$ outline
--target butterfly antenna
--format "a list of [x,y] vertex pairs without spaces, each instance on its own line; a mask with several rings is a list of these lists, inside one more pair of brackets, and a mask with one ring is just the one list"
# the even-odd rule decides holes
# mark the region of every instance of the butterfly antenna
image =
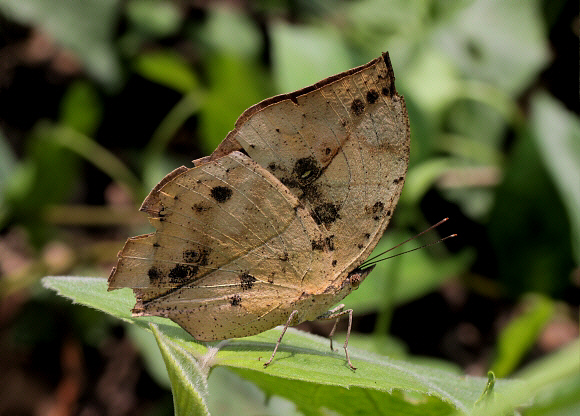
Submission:
[[435,244],[437,244],[446,240],[457,236],[457,234],[453,234],[440,239],[434,242],[428,243],[422,246],[384,258],[376,260],[374,260],[378,258],[389,252],[430,231],[434,229],[445,222],[449,220],[449,218],[444,218],[435,224],[429,227],[423,231],[413,236],[389,249],[382,252],[366,260],[359,268],[362,269],[367,268],[381,261],[393,258],[403,254],[409,253],[413,251],[425,248]]

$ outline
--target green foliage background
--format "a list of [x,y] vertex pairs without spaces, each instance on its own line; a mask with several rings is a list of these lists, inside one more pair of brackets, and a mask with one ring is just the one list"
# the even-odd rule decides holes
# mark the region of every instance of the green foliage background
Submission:
[[[20,350],[44,363],[35,369],[55,389],[64,373],[57,358],[67,339],[73,339],[86,354],[100,354],[119,323],[98,312],[63,302],[38,284],[42,275],[59,274],[106,277],[126,236],[151,230],[136,208],[145,195],[169,170],[212,152],[244,109],[271,95],[291,91],[370,60],[389,50],[397,79],[397,88],[406,98],[412,129],[411,164],[400,204],[379,249],[390,248],[445,216],[452,218],[440,234],[459,233],[454,241],[381,263],[366,282],[344,302],[358,314],[373,315],[371,328],[352,338],[352,347],[412,362],[423,360],[406,352],[411,340],[395,340],[388,335],[399,308],[438,293],[459,290],[480,316],[486,317],[493,329],[479,329],[485,340],[471,363],[427,360],[429,365],[455,372],[457,364],[480,375],[493,368],[499,378],[526,373],[525,364],[551,351],[540,347],[547,328],[567,328],[567,341],[578,336],[578,307],[580,291],[580,132],[578,97],[578,4],[570,1],[511,0],[317,1],[186,2],[95,0],[0,0],[1,61],[0,92],[0,199],[1,255],[0,302],[8,306],[1,315],[2,352]],[[232,412],[219,398],[235,397],[239,413],[318,414],[319,408],[305,409],[297,395],[276,393],[275,382],[240,370],[234,373],[220,367],[213,371],[203,391],[206,408],[218,415]],[[536,415],[579,408],[578,400],[569,399],[580,392],[577,376],[563,388],[565,378],[554,377],[550,389],[541,391],[536,405],[523,413]],[[125,330],[138,349],[155,390],[169,387],[168,376],[152,335],[130,325]],[[172,413],[166,393],[158,393],[139,410],[146,415]],[[313,406],[325,407],[341,394],[329,388]],[[447,404],[436,402],[434,414],[448,414]],[[295,389],[305,388],[316,380],[298,380]],[[414,313],[431,320],[433,311],[421,309]],[[163,350],[166,363],[180,351]],[[426,344],[433,342],[427,333],[415,334]],[[77,411],[87,404],[80,395],[75,404]],[[91,382],[86,381],[85,396],[91,395]],[[89,364],[88,375],[98,374]]]

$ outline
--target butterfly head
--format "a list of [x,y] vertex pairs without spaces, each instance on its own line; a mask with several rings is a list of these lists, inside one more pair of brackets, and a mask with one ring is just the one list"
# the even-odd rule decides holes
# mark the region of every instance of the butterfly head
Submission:
[[342,285],[343,288],[349,286],[352,290],[357,289],[360,284],[368,275],[374,269],[374,265],[364,269],[357,268],[350,272],[347,276]]

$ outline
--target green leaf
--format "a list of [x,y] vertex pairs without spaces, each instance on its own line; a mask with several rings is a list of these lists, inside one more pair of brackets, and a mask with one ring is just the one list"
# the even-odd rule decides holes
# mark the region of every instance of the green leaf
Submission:
[[86,0],[80,1],[58,0],[3,0],[0,4],[0,10],[8,16],[24,24],[38,26],[49,34],[59,43],[72,49],[84,64],[88,72],[101,82],[111,86],[120,83],[120,66],[112,43],[119,7],[119,0]]
[[549,58],[545,29],[542,20],[541,2],[537,0],[524,1],[514,0],[497,1],[477,0],[468,5],[454,15],[452,20],[439,27],[432,41],[469,79],[478,79],[496,86],[514,96],[519,95],[541,71]]
[[180,29],[183,19],[183,15],[176,5],[170,2],[143,0],[131,0],[127,6],[127,17],[131,25],[141,32],[148,35],[156,37],[164,37],[173,35]]
[[136,58],[133,66],[136,73],[149,80],[157,83],[185,94],[195,89],[198,85],[198,81],[196,76],[187,63],[182,57],[175,53],[163,50],[145,53],[141,54]]
[[527,415],[574,415],[578,413],[572,410],[580,409],[580,397],[577,393],[580,389],[580,376],[578,370],[580,366],[580,340],[577,339],[558,351],[533,363],[516,375],[523,383],[514,383],[502,389],[494,388],[495,396],[493,400],[485,401],[482,406],[477,406],[471,413],[475,416],[502,416],[513,413],[514,407],[525,405],[530,407],[523,413]]
[[533,137],[530,125],[518,132],[504,169],[502,182],[496,187],[495,203],[490,213],[487,230],[497,263],[498,277],[509,294],[518,296],[523,293],[538,292],[555,296],[562,296],[570,283],[570,278],[574,265],[570,235],[571,224],[562,200],[545,168],[537,145]]
[[180,345],[176,343],[162,333],[155,324],[151,324],[150,327],[156,339],[168,371],[172,389],[174,405],[175,415],[179,416],[200,415],[210,415],[205,402],[208,394],[207,375],[189,352]]
[[552,300],[546,297],[540,295],[529,296],[525,301],[525,311],[520,315],[511,321],[501,332],[498,339],[497,351],[497,355],[492,366],[493,370],[498,377],[504,377],[510,374],[516,367],[536,341],[539,334],[552,316],[554,311],[554,304]]
[[102,104],[95,88],[89,83],[85,81],[75,81],[67,90],[60,104],[60,121],[64,124],[87,136],[93,136],[102,120]]
[[268,97],[270,91],[265,86],[267,79],[263,70],[257,63],[251,60],[233,55],[214,55],[206,60],[207,66],[206,71],[210,79],[205,99],[201,105],[200,113],[201,117],[200,126],[203,148],[206,153],[210,154],[225,137],[229,131],[233,129],[235,122],[246,108]]
[[157,344],[157,341],[155,337],[151,332],[145,331],[136,325],[127,324],[127,333],[133,344],[137,348],[143,359],[145,367],[148,372],[151,376],[159,385],[168,389],[172,386],[167,371],[164,359]]
[[[359,368],[354,372],[348,368],[343,353],[331,352],[327,339],[289,328],[275,358],[270,367],[264,368],[263,364],[269,356],[282,328],[277,328],[252,337],[228,340],[217,343],[199,343],[174,323],[166,319],[157,317],[132,317],[130,311],[134,304],[134,295],[127,289],[107,292],[106,279],[71,277],[45,277],[43,285],[81,304],[96,308],[149,330],[153,330],[170,365],[179,367],[169,369],[170,377],[179,378],[187,359],[194,360],[200,367],[196,374],[204,374],[213,366],[227,366],[267,390],[293,400],[304,410],[309,402],[313,406],[337,408],[336,394],[347,394],[353,402],[353,412],[365,406],[375,407],[378,402],[385,414],[414,414],[409,412],[420,409],[416,414],[447,414],[454,408],[467,413],[481,394],[486,384],[486,379],[474,377],[459,377],[453,373],[428,366],[423,366],[379,356],[356,348],[349,349],[353,363]],[[182,396],[198,381],[172,380],[172,386],[179,382]],[[185,406],[199,400],[180,396]],[[496,387],[500,389],[511,383],[499,380]],[[203,388],[195,392],[203,397]]]
[[247,14],[237,11],[230,7],[217,6],[208,8],[208,14],[204,25],[199,34],[199,42],[207,44],[210,49],[220,54],[231,55],[242,57],[257,57],[261,52],[262,41],[259,29]]
[[5,196],[6,187],[9,180],[13,180],[15,170],[20,169],[17,159],[2,130],[0,130],[0,229],[2,229],[7,216],[8,216],[9,207],[6,205]]
[[327,26],[321,28],[310,26],[295,26],[279,22],[271,27],[273,49],[273,63],[274,77],[278,92],[285,93],[293,91],[345,70],[353,66],[348,50],[341,40],[340,33],[334,28]]
[[531,121],[533,136],[540,150],[540,155],[550,175],[556,186],[566,208],[571,225],[571,237],[573,241],[574,254],[576,263],[580,265],[580,121],[577,115],[570,112],[559,102],[545,93],[538,93],[532,98],[531,109]]

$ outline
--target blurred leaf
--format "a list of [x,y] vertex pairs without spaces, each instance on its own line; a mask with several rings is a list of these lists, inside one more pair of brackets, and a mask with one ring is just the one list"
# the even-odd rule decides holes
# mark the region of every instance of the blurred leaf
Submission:
[[6,182],[6,179],[10,176],[17,165],[17,159],[2,130],[0,130],[0,197],[2,194],[2,189]]
[[9,209],[6,205],[5,197],[6,187],[9,180],[13,177],[14,173],[17,168],[17,159],[13,152],[4,135],[2,130],[0,130],[0,228],[1,230],[7,218]]
[[182,13],[173,2],[168,2],[153,0],[132,0],[128,2],[126,11],[128,20],[137,30],[147,35],[155,37],[165,37],[173,35],[178,32],[181,26],[183,19]]
[[[245,378],[253,381],[268,393],[282,395],[296,402],[300,409],[316,409],[322,406],[335,409],[339,406],[344,409],[342,396],[347,394],[350,415],[365,408],[382,409],[383,414],[448,414],[453,407],[467,413],[484,388],[486,380],[482,378],[459,377],[452,373],[430,367],[420,366],[375,355],[369,352],[353,348],[349,350],[351,357],[359,369],[354,372],[349,370],[345,362],[344,355],[329,351],[327,339],[289,329],[274,361],[268,368],[264,368],[263,362],[270,353],[280,333],[280,327],[251,337],[204,344],[193,341],[191,336],[169,320],[157,317],[131,317],[130,310],[134,304],[134,295],[127,289],[107,292],[106,279],[70,277],[45,277],[43,281],[44,286],[79,303],[96,308],[148,329],[148,323],[156,323],[152,328],[165,351],[183,369],[188,356],[195,358],[204,372],[215,365],[230,366]],[[510,382],[500,380],[497,385],[498,391],[508,386]]]
[[[364,39],[368,41],[374,38],[375,41],[384,39],[385,35],[391,35],[403,33],[412,36],[425,29],[425,22],[428,18],[429,14],[429,3],[419,0],[363,0],[355,2],[343,2],[344,6],[344,17],[352,25],[351,36],[359,36],[364,35]],[[376,49],[376,44],[372,43],[365,45],[368,49]],[[379,53],[375,50],[373,54]]]
[[144,53],[136,57],[133,67],[136,73],[151,81],[175,90],[185,94],[197,88],[198,84],[197,77],[188,64],[180,55],[166,50],[156,51]]
[[31,234],[32,241],[36,244],[45,239],[46,224],[43,223],[41,212],[47,205],[60,203],[71,196],[80,178],[80,160],[75,154],[54,143],[51,126],[45,122],[38,122],[26,144],[24,161],[18,165],[13,173],[8,179],[4,192],[6,203],[14,222],[27,226]]
[[70,85],[60,103],[60,121],[64,124],[85,135],[92,136],[96,133],[98,127],[102,120],[102,113],[103,111],[101,102],[97,92],[91,84],[85,81],[76,81]]
[[[349,69],[353,66],[348,50],[343,43],[339,32],[331,26],[318,27],[308,26],[294,26],[277,21],[271,28],[273,48],[272,58],[275,83],[279,93],[287,93],[304,87],[319,81],[327,77]],[[377,56],[381,52],[377,50]]]
[[408,171],[405,181],[405,186],[401,196],[401,202],[407,205],[416,206],[426,193],[443,174],[458,166],[461,162],[457,159],[453,158],[436,158],[432,157],[417,165]]
[[[462,100],[454,103],[449,109],[447,119],[448,127],[452,134],[442,137],[443,143],[437,143],[438,147],[449,151],[457,155],[461,155],[483,164],[496,164],[501,161],[501,145],[506,131],[506,120],[495,109],[484,103],[472,100]],[[449,143],[449,139],[454,139]]]
[[202,145],[204,152],[209,155],[234,127],[235,122],[245,109],[269,96],[269,81],[263,70],[257,63],[231,55],[219,55],[208,58],[206,70],[209,78],[209,86],[200,113],[201,118],[200,123],[201,135],[203,139]]
[[258,57],[263,46],[260,32],[248,15],[232,8],[222,6],[210,7],[208,13],[205,23],[201,29],[199,35],[200,41],[206,44],[213,53],[236,56],[240,58],[254,58]]
[[[460,94],[460,88],[459,75],[447,56],[442,53],[431,48],[426,48],[414,58],[412,65],[409,68],[404,77],[399,76],[397,80],[405,90],[412,96],[414,101],[424,112],[429,113],[441,114],[444,109],[452,102],[458,98]],[[428,72],[424,68],[429,68]]]
[[532,98],[531,121],[533,136],[540,150],[539,154],[558,190],[567,211],[568,217],[571,224],[571,237],[573,242],[574,254],[576,264],[580,264],[580,121],[578,116],[565,109],[561,103],[545,93],[538,93]]
[[214,367],[211,371],[208,382],[210,394],[207,401],[211,414],[220,415],[254,416],[258,415],[297,416],[296,406],[291,402],[277,395],[272,396],[268,396],[258,387],[253,383],[241,377],[233,371],[225,367]]
[[524,415],[527,416],[572,416],[580,414],[580,374],[576,375],[564,380],[560,380],[547,386],[537,396],[533,407],[525,410]]
[[204,415],[210,415],[206,405],[206,399],[208,395],[207,376],[192,355],[180,345],[164,335],[155,324],[149,324],[154,335],[166,365],[172,388],[175,416]]
[[187,120],[198,112],[204,102],[204,95],[196,91],[192,91],[184,96],[170,111],[161,122],[155,130],[150,140],[142,154],[142,165],[144,168],[142,175],[143,181],[147,189],[153,188],[168,172],[172,171],[175,167],[174,161],[169,161],[165,154],[166,149],[172,139]]
[[49,34],[59,43],[72,49],[84,64],[88,72],[101,82],[111,87],[120,82],[120,72],[119,63],[112,42],[119,11],[119,0],[88,0],[80,1],[58,0],[3,0],[0,4],[0,10],[8,16],[26,25],[33,25],[38,26]]
[[65,126],[58,126],[44,125],[43,130],[51,142],[57,145],[74,152],[81,156],[101,170],[121,185],[125,185],[133,194],[135,200],[138,200],[146,194],[139,179],[129,170],[127,166],[111,152],[89,137]]
[[126,325],[128,334],[133,344],[139,351],[144,362],[146,369],[151,376],[159,385],[168,389],[172,386],[169,377],[163,356],[161,353],[155,337],[151,332],[141,330],[137,325]]
[[559,296],[569,283],[569,278],[573,265],[570,236],[570,227],[565,209],[560,198],[545,170],[529,128],[525,128],[521,131],[514,144],[505,169],[503,182],[497,187],[494,207],[491,211],[488,229],[489,236],[497,263],[498,275],[510,294],[515,295],[527,292],[537,292]]
[[535,296],[528,296],[524,301],[524,312],[512,320],[499,334],[497,344],[496,356],[491,367],[498,377],[506,377],[514,370],[535,343],[539,334],[548,322],[552,316],[554,311],[554,302],[548,298],[537,295]]
[[507,0],[495,2],[484,0],[476,0],[454,15],[452,20],[441,26],[434,36],[433,44],[450,58],[466,77],[481,80],[497,86],[512,96],[518,96],[540,72],[548,60],[548,48],[545,28],[542,23],[542,18],[539,0],[522,1],[518,0]]
[[[577,395],[572,396],[579,388],[580,349],[580,340],[576,340],[560,350],[548,356],[534,362],[516,375],[523,383],[515,383],[503,389],[498,389],[496,384],[494,400],[485,402],[483,406],[478,406],[472,411],[472,416],[502,416],[513,413],[514,406],[529,406],[521,410],[523,415],[549,415],[553,416],[576,415],[575,411],[569,414],[567,410],[578,409],[580,402]],[[535,400],[539,400],[539,405],[534,404]]]

